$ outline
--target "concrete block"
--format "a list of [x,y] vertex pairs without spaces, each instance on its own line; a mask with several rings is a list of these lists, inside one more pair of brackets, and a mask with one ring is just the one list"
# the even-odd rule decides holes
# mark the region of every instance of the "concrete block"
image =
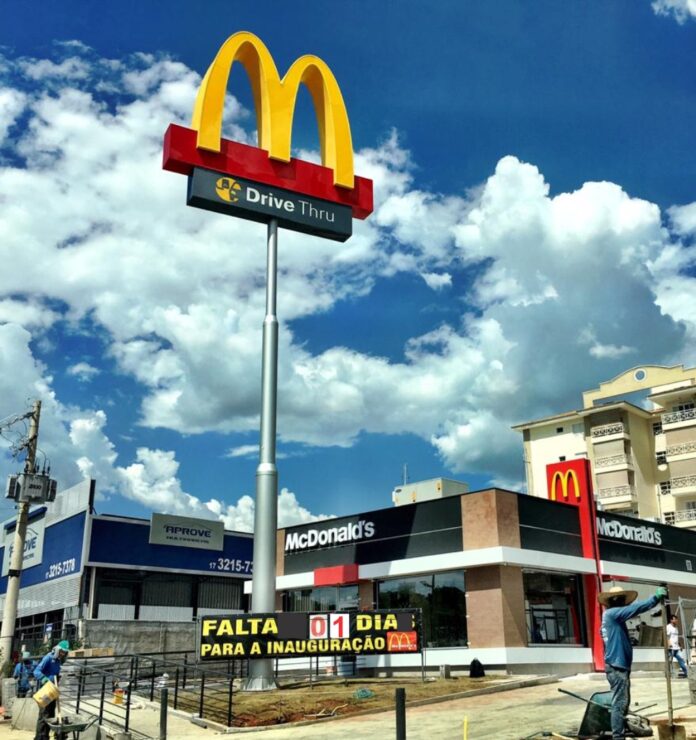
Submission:
[[0,684],[0,690],[2,703],[8,713],[10,712],[14,700],[16,696],[16,681],[12,678],[3,678]]
[[11,724],[14,729],[30,731],[34,731],[36,726],[39,712],[38,704],[31,698],[15,698],[12,710],[12,719]]

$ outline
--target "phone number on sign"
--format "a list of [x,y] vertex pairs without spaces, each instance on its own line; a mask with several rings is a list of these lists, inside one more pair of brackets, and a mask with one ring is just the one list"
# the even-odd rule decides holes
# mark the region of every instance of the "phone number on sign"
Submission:
[[76,569],[76,559],[74,558],[52,564],[47,568],[45,579],[51,579],[74,572]]
[[211,570],[220,571],[239,573],[252,573],[252,561],[247,560],[224,558],[218,558],[210,562],[209,566]]

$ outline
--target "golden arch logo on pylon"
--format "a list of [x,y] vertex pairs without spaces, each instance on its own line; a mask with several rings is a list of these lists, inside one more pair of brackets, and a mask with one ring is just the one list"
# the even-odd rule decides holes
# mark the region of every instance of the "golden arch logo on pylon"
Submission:
[[418,639],[416,631],[391,631],[387,633],[387,650],[390,652],[418,652]]
[[572,494],[578,501],[580,498],[580,491],[578,477],[574,470],[567,470],[563,472],[556,471],[553,476],[550,488],[550,496],[551,500],[563,500],[567,502],[572,490]]
[[587,460],[582,458],[554,463],[546,465],[547,495],[550,500],[581,506],[587,503],[591,485],[589,479],[589,465]]
[[197,148],[219,152],[221,147],[221,129],[227,84],[233,64],[239,61],[244,67],[251,83],[256,109],[259,147],[267,151],[271,158],[286,162],[291,160],[292,121],[300,84],[307,87],[313,99],[318,121],[322,163],[334,171],[334,184],[351,189],[354,183],[352,140],[347,112],[338,83],[327,64],[314,55],[305,55],[296,60],[282,79],[267,47],[257,36],[248,32],[238,32],[225,41],[208,70],[199,89],[193,112],[192,128],[197,131]]
[[[373,184],[371,180],[355,175],[351,132],[346,106],[338,83],[331,69],[323,60],[313,55],[300,56],[281,77],[269,50],[257,36],[248,32],[240,32],[232,35],[223,43],[208,69],[199,88],[194,107],[191,128],[171,124],[165,134],[163,169],[191,176],[197,167],[258,183],[350,207],[353,218],[366,219],[373,210]],[[222,122],[228,82],[234,63],[240,63],[245,69],[252,89],[256,112],[258,148],[229,140],[222,137]],[[296,159],[291,156],[292,130],[295,107],[300,85],[304,85],[312,97],[317,118],[322,165]]]
[[218,196],[223,200],[227,202],[233,203],[238,201],[240,192],[242,188],[241,184],[232,178],[226,177],[221,177],[216,181],[215,190]]

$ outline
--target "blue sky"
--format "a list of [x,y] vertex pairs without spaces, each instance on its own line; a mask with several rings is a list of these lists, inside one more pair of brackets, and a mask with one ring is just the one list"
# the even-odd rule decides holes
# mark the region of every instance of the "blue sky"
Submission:
[[[357,172],[375,179],[376,211],[344,245],[281,232],[279,315],[281,323],[279,454],[281,520],[286,523],[386,506],[406,462],[410,478],[457,477],[473,485],[522,486],[522,445],[510,425],[580,405],[580,392],[637,364],[695,364],[694,256],[696,225],[696,7],[693,0],[633,0],[577,3],[553,2],[348,2],[327,6],[326,2],[182,3],[3,2],[0,56],[0,419],[27,408],[28,398],[43,397],[41,447],[63,487],[93,475],[100,495],[98,511],[147,516],[151,510],[221,518],[233,529],[251,526],[256,459],[264,258],[264,227],[185,207],[185,178],[160,171],[161,137],[170,121],[187,125],[199,79],[225,37],[240,29],[263,38],[282,72],[302,53],[315,53],[329,63],[341,86],[351,120]],[[251,143],[256,139],[253,106],[244,72],[231,74],[226,136]],[[297,156],[316,157],[317,135],[309,95],[300,93],[293,140]],[[0,440],[0,475],[16,470],[8,444]]]

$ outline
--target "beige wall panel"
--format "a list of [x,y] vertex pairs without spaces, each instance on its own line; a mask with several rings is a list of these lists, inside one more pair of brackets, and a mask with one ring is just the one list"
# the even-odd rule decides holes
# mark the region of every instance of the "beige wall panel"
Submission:
[[692,458],[692,459],[673,461],[669,463],[670,476],[673,478],[684,476],[688,476],[696,474],[696,458]]
[[625,442],[622,438],[618,440],[612,440],[605,442],[598,443],[594,445],[594,455],[595,459],[603,457],[621,454],[625,452]]
[[597,488],[608,488],[618,486],[629,485],[628,470],[622,470],[620,471],[616,471],[605,473],[598,472],[596,475]]
[[502,645],[505,631],[502,604],[501,581],[500,566],[489,566],[466,570],[467,628],[470,647],[477,648],[497,647]]
[[276,575],[280,576],[284,575],[284,560],[285,538],[285,529],[277,530],[276,540]]
[[695,426],[675,429],[665,431],[666,446],[683,443],[685,442],[696,441],[696,424]]

